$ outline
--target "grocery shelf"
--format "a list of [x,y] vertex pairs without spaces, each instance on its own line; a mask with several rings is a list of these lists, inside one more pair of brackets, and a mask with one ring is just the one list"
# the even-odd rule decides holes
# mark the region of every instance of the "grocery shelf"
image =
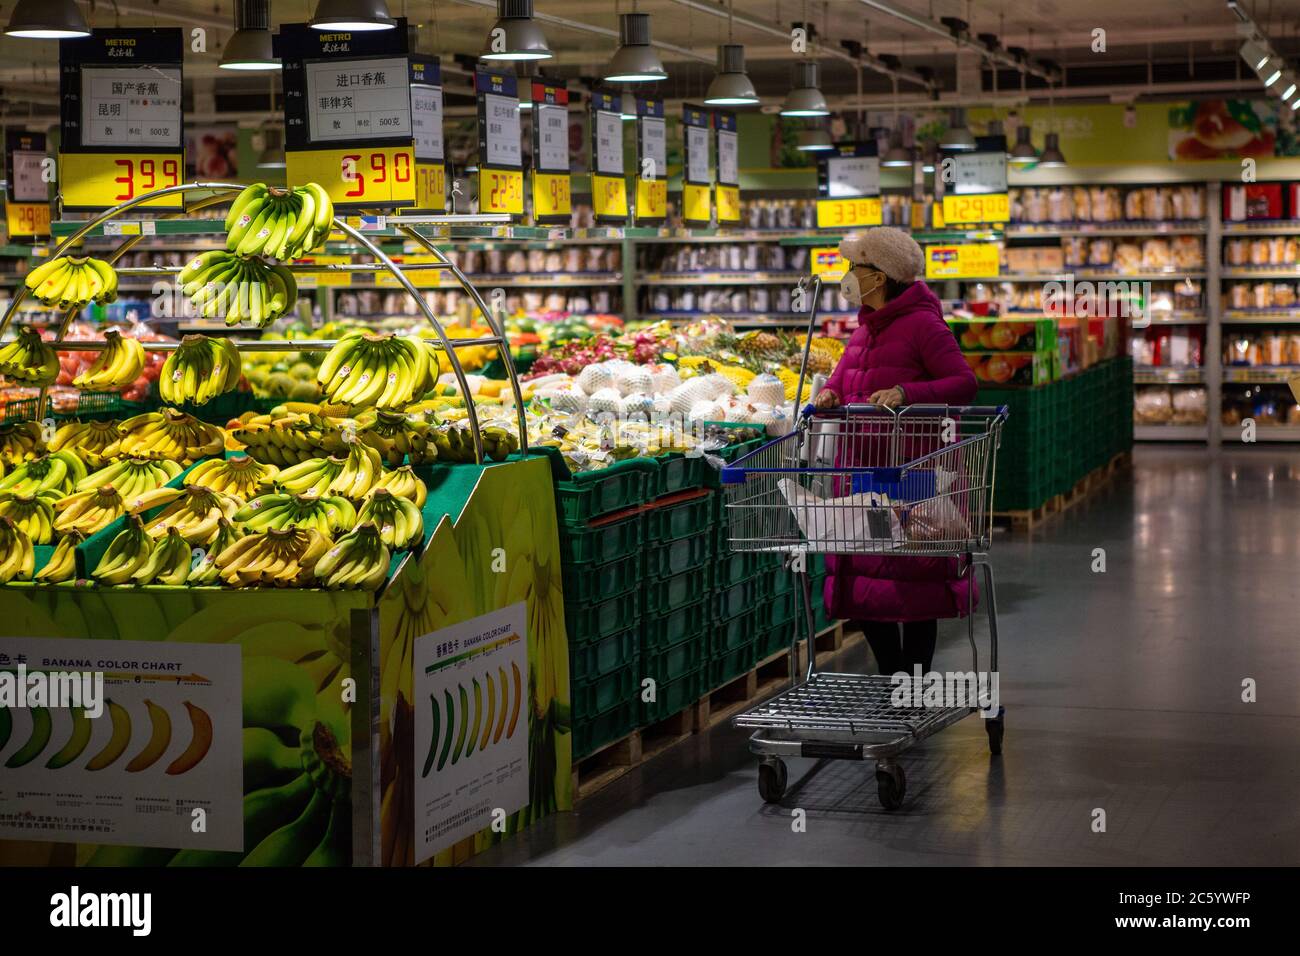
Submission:
[[[1258,424],[1255,430],[1255,441],[1260,442],[1300,442],[1300,425],[1276,425]],[[1241,437],[1240,432],[1226,425],[1220,440],[1224,442],[1241,443]]]
[[800,271],[768,272],[734,271],[711,271],[692,273],[645,273],[634,277],[634,283],[641,285],[744,285],[767,284],[796,284],[805,274]]
[[1226,235],[1277,235],[1300,234],[1300,220],[1268,220],[1248,222],[1225,222],[1222,226],[1222,232]]
[[1220,272],[1220,278],[1227,279],[1285,279],[1289,278],[1300,279],[1300,263],[1289,268],[1277,266],[1259,267],[1223,267]]
[[1136,235],[1204,235],[1208,230],[1204,220],[1184,220],[1180,221],[1131,221],[1096,223],[1056,223],[1032,224],[1024,223],[1011,225],[1006,228],[1005,234],[1008,239],[1043,238],[1098,237]]
[[1204,324],[1209,321],[1209,316],[1205,313],[1193,311],[1180,311],[1176,310],[1168,312],[1159,312],[1151,315],[1149,321],[1150,325],[1169,325]]
[[[807,325],[807,313],[723,312],[697,311],[658,311],[640,314],[639,318],[650,321],[693,321],[711,317],[718,318],[742,325]],[[819,320],[845,320],[856,317],[856,312],[825,312],[818,310]]]
[[1205,382],[1204,368],[1158,367],[1134,367],[1134,384],[1201,384]]
[[1134,439],[1138,441],[1196,441],[1203,442],[1208,440],[1208,426],[1204,424],[1134,424]]
[[1117,281],[1121,280],[1152,281],[1174,281],[1186,279],[1206,279],[1206,273],[1202,271],[1163,270],[1146,272],[1082,271],[1051,273],[1005,273],[993,276],[963,278],[955,281],[972,282],[1027,282],[1039,283],[1055,281],[1064,282],[1072,278],[1075,282],[1084,281]]
[[1276,383],[1285,384],[1291,378],[1300,374],[1300,366],[1238,366],[1228,365],[1223,368],[1223,379],[1224,383],[1243,384],[1269,384]]
[[1265,310],[1227,310],[1222,315],[1222,321],[1226,324],[1265,324],[1270,325],[1295,323],[1300,324],[1300,308],[1295,309]]

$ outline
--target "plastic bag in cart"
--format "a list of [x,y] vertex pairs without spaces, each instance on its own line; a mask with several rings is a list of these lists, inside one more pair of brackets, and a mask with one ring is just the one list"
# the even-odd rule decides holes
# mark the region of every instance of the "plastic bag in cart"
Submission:
[[890,550],[902,544],[905,536],[888,496],[875,492],[866,492],[839,497],[825,498],[817,495],[790,479],[783,479],[777,483],[805,538],[814,549],[830,553],[868,550],[877,551]]

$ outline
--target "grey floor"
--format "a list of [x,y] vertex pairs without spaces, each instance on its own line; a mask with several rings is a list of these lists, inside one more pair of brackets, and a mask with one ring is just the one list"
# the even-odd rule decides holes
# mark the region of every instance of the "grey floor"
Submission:
[[[1300,864],[1300,453],[1281,446],[1222,451],[1139,446],[1133,473],[1026,537],[999,533],[992,548],[1000,611],[1002,699],[1008,711],[1005,754],[992,759],[978,718],[965,720],[903,756],[910,791],[903,811],[881,810],[869,764],[792,760],[791,789],[782,806],[764,806],[756,791],[756,762],[746,751],[745,734],[725,725],[694,737],[583,802],[577,812],[550,819],[476,859],[474,865],[890,865],[911,864],[1198,865]],[[941,630],[938,669],[969,667],[963,627],[946,621]],[[1257,682],[1257,703],[1242,702],[1242,681]],[[865,651],[846,654],[846,669],[868,666]],[[1097,547],[1105,551],[1105,574],[1090,570]],[[806,810],[806,831],[793,832],[796,809]],[[1097,809],[1105,811],[1105,833],[1092,830]]]

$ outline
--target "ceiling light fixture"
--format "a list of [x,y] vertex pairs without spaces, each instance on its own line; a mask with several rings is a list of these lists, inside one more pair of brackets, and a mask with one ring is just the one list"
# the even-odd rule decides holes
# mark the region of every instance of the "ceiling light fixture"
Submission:
[[759,99],[751,82],[745,71],[744,56],[744,46],[737,44],[724,44],[718,46],[717,71],[706,92],[705,103],[709,105],[730,106],[749,106],[759,104]]
[[5,31],[6,35],[22,38],[37,39],[68,39],[89,36],[90,31],[83,16],[73,0],[19,0],[12,13]]
[[1045,147],[1038,163],[1038,167],[1051,168],[1061,167],[1067,165],[1066,160],[1059,147],[1059,135],[1054,132],[1048,132],[1045,138]]
[[1271,55],[1266,45],[1255,39],[1247,39],[1240,49],[1240,54],[1252,70],[1259,71]]
[[235,32],[225,47],[219,67],[226,70],[259,71],[281,70],[281,61],[274,56],[272,49],[272,36],[270,32],[270,0],[237,0],[234,15]]
[[973,135],[966,124],[965,109],[955,108],[951,110],[947,131],[941,136],[939,143],[940,148],[948,150],[967,151],[975,149],[977,144]]
[[819,88],[818,75],[818,65],[815,61],[805,60],[793,63],[791,88],[780,110],[780,115],[791,117],[819,117],[829,115],[830,111],[826,100]]
[[903,144],[903,138],[901,126],[896,126],[890,135],[888,149],[880,160],[880,166],[893,168],[910,166],[913,161],[911,152]]
[[631,83],[659,81],[667,78],[667,73],[658,55],[651,45],[650,18],[648,14],[633,12],[619,15],[620,45],[607,65],[602,77],[608,82],[618,82]]
[[284,131],[279,125],[265,127],[262,132],[264,144],[256,164],[258,169],[286,169],[286,163],[284,153]]
[[814,128],[799,131],[796,143],[796,150],[804,152],[821,152],[834,150],[834,146],[829,135],[825,129],[819,126]]
[[1259,71],[1259,75],[1266,88],[1272,87],[1283,75],[1285,64],[1279,57],[1274,56],[1267,59]]
[[1032,143],[1031,130],[1028,124],[1021,124],[1017,129],[1016,142],[1009,155],[1009,162],[1016,165],[1028,165],[1037,162],[1039,157],[1037,152]]
[[1296,77],[1288,71],[1284,76],[1283,81],[1280,85],[1283,87],[1283,91],[1280,95],[1283,100],[1290,100],[1297,89]]
[[938,154],[937,145],[932,141],[928,141],[925,146],[922,152],[922,171],[925,173],[934,173],[938,160]]
[[309,26],[319,31],[340,31],[369,32],[396,28],[396,21],[390,14],[384,0],[320,0]]
[[511,61],[548,59],[554,56],[548,46],[541,28],[533,18],[533,0],[497,0],[498,19],[489,33],[481,59],[491,61]]

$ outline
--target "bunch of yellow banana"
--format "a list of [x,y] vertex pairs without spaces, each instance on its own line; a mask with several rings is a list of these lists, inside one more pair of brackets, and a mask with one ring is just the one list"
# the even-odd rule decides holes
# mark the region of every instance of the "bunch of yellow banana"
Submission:
[[354,523],[371,522],[376,526],[385,545],[398,550],[417,545],[422,542],[424,529],[422,512],[412,501],[395,495],[384,488],[376,488],[366,499]]
[[261,463],[245,454],[229,458],[216,458],[201,462],[191,470],[186,479],[188,484],[208,488],[219,493],[247,500],[255,496],[263,486],[269,486],[277,477],[279,470],[276,466]]
[[171,529],[177,530],[190,545],[208,545],[216,536],[221,518],[234,521],[234,516],[245,504],[244,499],[224,494],[200,486],[188,485],[183,489],[165,488],[143,497],[151,499],[129,509],[133,513],[141,513],[163,504],[163,510],[150,519],[146,530],[152,537],[159,537]]
[[172,586],[180,586],[186,584],[191,570],[192,556],[190,544],[177,528],[170,527],[162,538],[154,541],[148,559],[130,575],[132,582],[141,585],[154,584]]
[[222,516],[218,521],[218,531],[205,550],[203,556],[191,571],[187,583],[197,586],[220,584],[219,568],[217,564],[217,557],[240,539],[240,533],[236,525]]
[[86,477],[85,464],[74,454],[66,449],[39,456],[16,466],[0,480],[0,491],[29,495],[51,492],[66,493],[72,491],[78,483]]
[[60,499],[54,506],[58,515],[54,523],[54,530],[63,536],[76,530],[87,537],[101,530],[126,513],[126,504],[119,492],[111,486],[78,492]]
[[354,588],[377,590],[387,578],[391,556],[376,526],[368,521],[342,537],[321,557],[314,570],[314,575],[319,585],[329,589]]
[[212,338],[199,334],[184,335],[178,346],[165,361],[158,381],[160,397],[166,402],[176,405],[186,401],[201,405],[218,395],[233,390],[238,384],[242,374],[240,355],[233,343],[227,338]]
[[331,545],[330,539],[311,529],[291,528],[269,530],[241,538],[216,557],[219,576],[224,583],[238,587],[261,584],[279,587],[308,586],[313,582],[312,574],[317,563]]
[[154,542],[145,531],[140,516],[131,516],[125,529],[115,536],[104,553],[91,575],[100,584],[112,586],[129,583],[136,572],[146,565],[152,555]]
[[115,461],[84,477],[75,484],[74,491],[81,492],[110,486],[118,491],[129,505],[133,505],[137,498],[165,485],[183,470],[175,461],[138,458],[130,458]]
[[257,416],[248,420],[232,432],[232,438],[244,447],[248,455],[263,463],[283,468],[315,458],[344,451],[346,445],[342,428],[346,420],[307,413],[291,413],[275,419],[265,416]]
[[357,511],[346,498],[335,495],[272,493],[255,498],[237,510],[231,518],[246,534],[293,528],[312,528],[328,538],[350,529],[357,523]]
[[76,564],[75,557],[76,547],[85,540],[85,535],[78,531],[74,530],[59,539],[50,558],[41,570],[35,574],[35,579],[52,583],[58,583],[75,579],[76,573]]
[[177,284],[191,300],[203,318],[223,317],[227,326],[234,326],[246,320],[261,328],[295,307],[297,302],[297,282],[291,271],[285,266],[268,264],[255,257],[242,256],[222,250],[210,250],[200,254],[186,264],[177,276]]
[[39,332],[31,326],[19,326],[15,340],[0,347],[0,374],[23,384],[44,387],[55,383],[61,371],[57,352],[52,345],[43,341]]
[[13,580],[29,580],[33,577],[35,559],[33,543],[29,536],[8,517],[0,517],[0,583],[7,583]]
[[22,421],[0,425],[0,463],[16,464],[36,457],[45,451],[45,442],[40,424],[33,421]]
[[356,414],[356,425],[358,438],[378,451],[386,463],[393,467],[401,465],[409,455],[425,458],[429,456],[426,438],[430,421],[422,414],[409,414],[405,412],[370,408]]
[[117,298],[118,278],[112,266],[106,261],[89,257],[69,257],[53,259],[30,271],[25,278],[25,285],[43,305],[81,309],[91,302],[110,303]]
[[108,329],[105,334],[105,346],[87,368],[73,379],[73,385],[79,388],[94,391],[119,391],[127,387],[139,377],[147,360],[143,346],[136,338],[123,338],[117,329]]
[[381,488],[393,495],[411,501],[418,509],[423,507],[427,497],[427,488],[423,480],[417,476],[408,464],[392,470],[384,472],[372,488],[372,492]]
[[382,474],[382,462],[376,450],[359,442],[349,444],[346,455],[310,459],[282,469],[274,481],[280,489],[292,493],[336,494],[360,502]]
[[317,380],[330,402],[384,408],[400,408],[423,395],[430,383],[429,350],[420,339],[350,331],[342,336],[326,356],[317,372]]
[[[448,462],[473,462],[475,458],[473,439],[467,422],[444,422],[429,431],[429,445],[436,450],[436,458]],[[518,450],[519,444],[515,431],[505,425],[488,424],[480,427],[485,459],[498,462],[505,460],[508,455]]]
[[328,237],[333,219],[333,205],[325,189],[315,182],[285,190],[259,183],[248,186],[234,200],[226,217],[227,249],[246,255],[259,254],[282,260],[295,258],[322,246]]
[[128,418],[120,423],[122,437],[119,442],[106,448],[104,454],[111,457],[117,455],[170,460],[187,466],[200,458],[221,454],[225,446],[225,435],[221,428],[200,421],[194,417],[171,408],[164,408],[158,412],[145,413]]
[[84,422],[70,421],[59,427],[49,444],[50,451],[68,450],[76,455],[90,468],[100,468],[110,460],[104,454],[104,450],[120,440],[121,432],[117,422],[109,421],[96,421]]
[[54,537],[54,523],[55,519],[54,498],[42,494],[32,495],[21,495],[3,491],[0,495],[0,516],[8,518],[30,538],[33,544],[43,545],[51,542]]

